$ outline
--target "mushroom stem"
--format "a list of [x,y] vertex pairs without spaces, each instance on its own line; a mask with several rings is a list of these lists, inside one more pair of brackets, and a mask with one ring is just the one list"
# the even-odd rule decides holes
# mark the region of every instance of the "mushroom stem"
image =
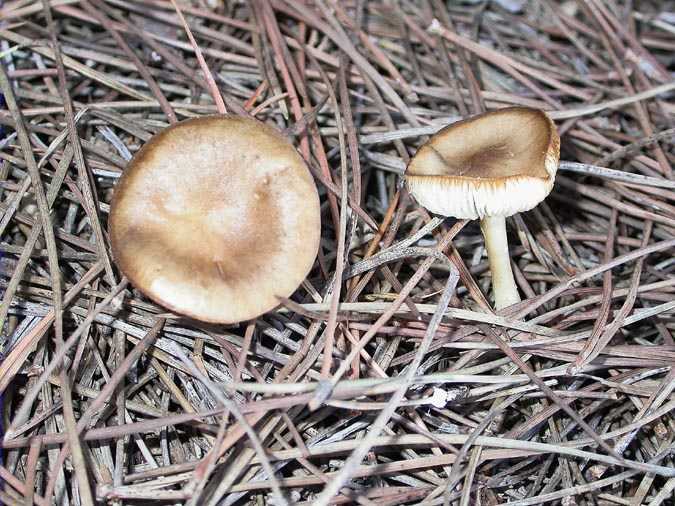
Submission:
[[492,282],[495,299],[495,306],[497,310],[507,307],[520,301],[520,299],[511,267],[506,230],[505,217],[498,216],[484,217],[480,222],[483,235],[485,240],[492,277]]

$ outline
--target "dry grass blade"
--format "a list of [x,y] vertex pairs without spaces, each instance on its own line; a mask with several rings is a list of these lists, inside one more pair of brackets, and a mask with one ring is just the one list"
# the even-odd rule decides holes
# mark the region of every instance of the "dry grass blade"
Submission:
[[220,114],[226,114],[227,110],[224,102],[218,87],[209,68],[208,67],[204,58],[200,47],[197,43],[187,22],[184,17],[182,12],[175,0],[171,0],[171,3],[176,11],[182,24],[184,27],[191,44],[194,50],[200,66],[207,82],[213,99]]
[[372,424],[366,436],[345,462],[342,469],[332,481],[328,483],[323,492],[316,498],[316,504],[322,506],[327,505],[350,477],[355,468],[359,466],[361,462],[372,446],[374,442],[384,428],[404,397],[409,386],[429,347],[457,285],[459,277],[455,267],[450,264],[450,275],[436,310],[427,328],[426,334],[417,351],[415,357],[407,369],[404,380],[391,397],[386,405]]

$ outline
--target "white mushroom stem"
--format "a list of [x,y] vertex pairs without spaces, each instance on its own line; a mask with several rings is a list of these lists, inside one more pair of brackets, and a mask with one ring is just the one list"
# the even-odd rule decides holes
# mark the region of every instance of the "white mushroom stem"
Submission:
[[482,232],[485,240],[492,277],[492,283],[495,299],[495,307],[498,310],[516,303],[520,301],[511,266],[506,229],[505,217],[495,216],[483,218],[480,223]]

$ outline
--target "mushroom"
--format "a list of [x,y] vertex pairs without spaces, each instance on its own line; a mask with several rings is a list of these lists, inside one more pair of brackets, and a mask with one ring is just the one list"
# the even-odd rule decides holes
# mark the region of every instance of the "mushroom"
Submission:
[[519,212],[530,210],[544,200],[551,191],[558,166],[560,141],[554,123],[543,111],[525,107],[509,107],[471,117],[443,128],[419,149],[408,165],[405,176],[408,190],[419,203],[433,213],[463,219],[480,219],[491,270],[496,309],[501,309],[520,301],[511,267],[506,233],[505,218]]
[[255,120],[229,115],[217,115],[187,120],[170,126],[150,139],[133,157],[116,187],[111,207],[109,225],[113,256],[119,267],[137,289],[156,302],[178,314],[212,323],[236,323],[254,318],[276,307],[280,297],[289,297],[309,273],[318,251],[320,236],[320,206],[317,190],[306,164],[290,143],[275,130]]

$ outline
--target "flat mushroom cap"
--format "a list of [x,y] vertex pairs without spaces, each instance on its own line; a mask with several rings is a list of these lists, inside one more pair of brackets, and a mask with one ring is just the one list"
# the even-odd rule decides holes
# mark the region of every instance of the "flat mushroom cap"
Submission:
[[551,191],[558,165],[560,141],[554,124],[543,111],[524,107],[509,107],[472,117],[452,124],[441,130],[419,149],[407,167],[405,177],[408,190],[422,206],[437,214],[463,219],[475,219],[490,216],[508,216],[531,209],[541,202]]
[[317,189],[305,163],[290,143],[273,129],[255,120],[233,116],[207,116],[178,123],[157,134],[139,150],[128,166],[115,191],[109,221],[113,255],[121,270],[139,290],[158,303],[177,313],[207,322],[234,323],[254,318],[276,307],[280,297],[289,297],[306,277],[316,257],[320,238],[320,210]]

